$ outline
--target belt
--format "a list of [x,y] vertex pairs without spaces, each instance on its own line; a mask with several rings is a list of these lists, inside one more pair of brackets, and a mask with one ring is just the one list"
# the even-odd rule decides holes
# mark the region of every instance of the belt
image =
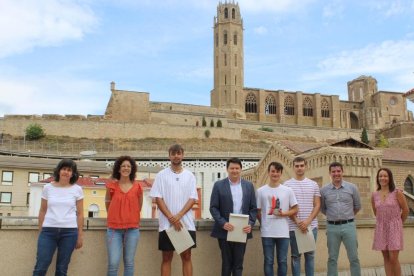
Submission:
[[331,221],[326,221],[329,223],[327,224],[339,225],[349,223],[354,221],[354,219],[350,219],[348,220]]

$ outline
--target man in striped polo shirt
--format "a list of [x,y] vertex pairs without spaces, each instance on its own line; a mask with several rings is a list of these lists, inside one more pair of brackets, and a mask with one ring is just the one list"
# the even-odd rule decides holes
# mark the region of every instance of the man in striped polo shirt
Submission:
[[[316,241],[317,236],[318,222],[316,217],[320,209],[320,192],[318,184],[316,182],[305,177],[306,165],[306,160],[300,156],[293,159],[293,167],[295,175],[294,177],[284,183],[284,185],[292,188],[296,197],[299,207],[299,211],[296,216],[290,217],[289,222],[291,253],[291,260],[292,276],[299,276],[301,273],[301,254],[299,254],[294,230],[299,229],[303,232],[311,230]],[[305,270],[306,276],[314,276],[314,251],[304,252],[305,264]]]

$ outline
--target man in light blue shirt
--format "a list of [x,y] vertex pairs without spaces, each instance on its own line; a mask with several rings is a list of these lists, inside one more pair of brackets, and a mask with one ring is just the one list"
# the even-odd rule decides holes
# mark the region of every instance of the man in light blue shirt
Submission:
[[338,275],[337,262],[341,241],[345,246],[350,265],[351,276],[361,276],[360,264],[358,256],[358,246],[356,226],[354,219],[356,214],[361,208],[361,204],[358,189],[354,184],[342,180],[343,174],[343,167],[341,163],[337,162],[330,163],[329,169],[332,182],[321,188],[321,212],[326,215],[327,221],[326,229],[328,253],[329,255],[327,265],[327,275],[334,276]]

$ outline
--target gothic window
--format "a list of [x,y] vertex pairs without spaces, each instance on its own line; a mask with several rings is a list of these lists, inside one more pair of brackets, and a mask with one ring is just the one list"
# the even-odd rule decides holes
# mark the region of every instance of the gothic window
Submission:
[[227,45],[227,31],[225,31],[224,34],[224,39],[223,37],[224,43],[224,45]]
[[233,7],[232,12],[232,19],[235,19],[235,10]]
[[257,104],[255,95],[253,93],[249,93],[246,98],[245,103],[245,112],[248,113],[257,113]]
[[234,33],[233,38],[234,45],[237,45],[237,33]]
[[225,78],[224,81],[225,79],[224,83],[226,86],[227,82],[227,78],[225,74]]
[[321,104],[321,116],[324,118],[328,118],[330,117],[329,106],[328,101],[326,99],[322,99]]
[[237,66],[237,54],[234,54],[234,62],[236,68]]
[[216,65],[216,68],[218,68],[218,56],[216,56],[216,63],[215,61]]
[[228,16],[228,8],[225,8],[224,11],[224,16],[227,20]]
[[274,97],[271,95],[270,95],[266,97],[265,102],[265,114],[276,114],[276,106]]
[[284,100],[284,114],[287,115],[293,115],[295,114],[294,101],[292,97],[291,96],[287,96]]
[[313,115],[313,111],[312,102],[310,98],[306,96],[303,102],[303,116],[308,117],[312,117]]
[[224,66],[227,66],[227,56],[228,55],[224,54]]

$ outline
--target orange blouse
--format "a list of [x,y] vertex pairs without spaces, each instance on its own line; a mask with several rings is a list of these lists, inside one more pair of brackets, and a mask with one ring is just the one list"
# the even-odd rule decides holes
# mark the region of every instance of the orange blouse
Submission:
[[143,196],[143,192],[141,187],[139,183],[135,180],[129,191],[125,193],[120,188],[117,181],[106,184],[106,187],[109,192],[111,196],[111,199],[107,214],[107,224],[108,228],[119,229],[135,228],[139,228],[141,206],[140,205]]

